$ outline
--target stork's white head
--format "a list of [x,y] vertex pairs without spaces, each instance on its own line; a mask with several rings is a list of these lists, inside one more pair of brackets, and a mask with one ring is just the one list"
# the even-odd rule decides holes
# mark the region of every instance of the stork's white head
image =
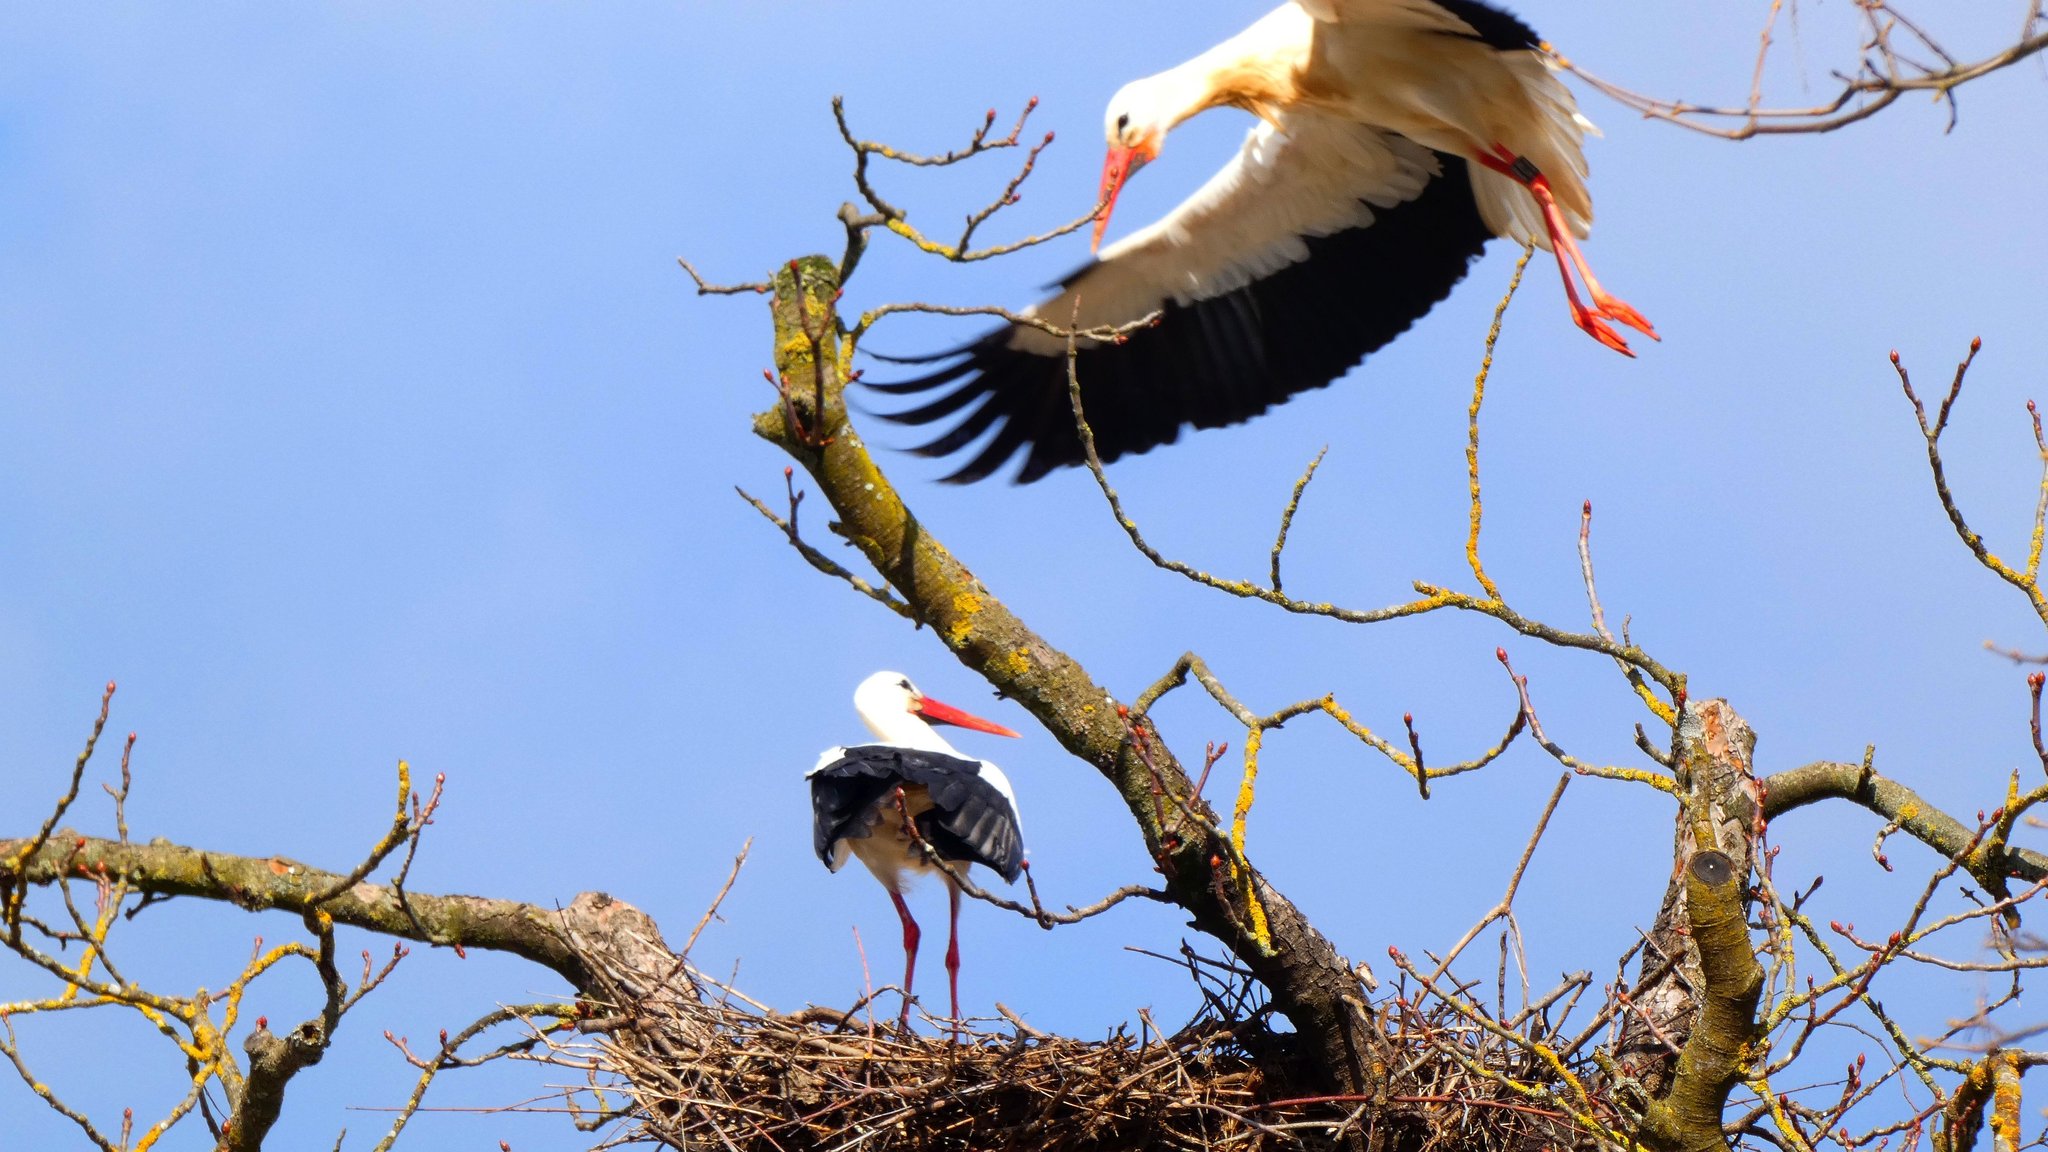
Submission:
[[1127,83],[1112,97],[1105,114],[1105,130],[1108,147],[1100,194],[1101,209],[1094,228],[1091,249],[1098,248],[1122,185],[1135,171],[1159,156],[1167,132],[1187,114],[1186,101],[1171,80],[1171,74],[1162,74]]
[[854,695],[855,707],[870,730],[885,743],[934,751],[952,752],[951,747],[930,728],[931,724],[949,724],[1004,736],[1017,737],[1016,731],[972,715],[924,695],[905,675],[891,671],[881,671],[871,675],[858,686]]

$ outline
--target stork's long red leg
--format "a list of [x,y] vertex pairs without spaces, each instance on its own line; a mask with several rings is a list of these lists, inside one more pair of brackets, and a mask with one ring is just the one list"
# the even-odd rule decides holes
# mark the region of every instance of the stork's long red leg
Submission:
[[958,919],[962,891],[950,881],[947,885],[949,900],[949,940],[945,963],[948,972],[951,1007],[951,1017],[954,1023],[954,1035],[957,1041],[959,1028],[960,1014],[958,995],[958,973],[960,961],[958,942]]
[[1660,339],[1647,319],[1629,305],[1606,292],[1597,280],[1557,206],[1546,178],[1539,175],[1530,181],[1529,188],[1543,209],[1554,244],[1562,254],[1567,254],[1583,280],[1597,312],[1601,315],[1633,328],[1655,339]]
[[917,952],[921,936],[920,930],[900,893],[893,891],[889,894],[902,922],[905,959],[905,972],[902,985],[903,1003],[898,1026],[907,1030]]
[[[1493,155],[1478,156],[1481,165],[1521,182],[1536,200],[1542,212],[1575,323],[1602,344],[1624,354],[1634,356],[1625,340],[1601,319],[1605,317],[1637,330],[1655,340],[1661,340],[1648,320],[1629,305],[1606,292],[1598,282],[1555,201],[1546,177],[1532,164],[1497,142],[1493,147]],[[1572,281],[1575,268],[1593,302],[1590,309],[1581,299]]]

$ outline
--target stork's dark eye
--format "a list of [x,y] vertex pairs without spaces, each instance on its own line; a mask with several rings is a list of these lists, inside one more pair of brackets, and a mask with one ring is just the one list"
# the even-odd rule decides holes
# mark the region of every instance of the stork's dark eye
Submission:
[[899,680],[899,686],[906,691],[912,691],[914,690],[910,682],[905,678]]
[[1130,116],[1127,114],[1120,114],[1116,123],[1118,130],[1121,131],[1128,127]]

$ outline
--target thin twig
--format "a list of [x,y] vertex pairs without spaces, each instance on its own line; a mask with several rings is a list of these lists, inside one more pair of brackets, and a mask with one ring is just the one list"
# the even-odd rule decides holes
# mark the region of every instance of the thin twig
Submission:
[[733,887],[751,849],[752,837],[749,836],[737,854],[727,877],[690,933],[683,947],[676,953],[681,958],[690,954],[700,934],[716,915],[720,906]]
[[[1861,48],[1858,70],[1852,75],[1836,74],[1841,86],[1832,100],[1800,107],[1764,107],[1759,86],[1753,81],[1749,100],[1741,106],[1717,106],[1649,96],[1600,77],[1550,49],[1552,60],[1609,97],[1644,116],[1725,140],[1743,140],[1762,135],[1825,133],[1872,117],[1909,92],[1929,92],[1950,106],[1950,129],[1955,123],[1954,91],[1959,87],[2048,49],[2048,32],[2035,32],[2040,6],[2032,5],[2022,34],[2006,48],[1966,64],[1948,57],[1940,67],[1911,64],[1889,40],[1888,27],[1904,20],[1885,0],[1865,0],[1860,4],[1874,31]],[[1929,38],[1919,34],[1921,44],[1947,57]]]
[[1270,577],[1272,591],[1281,592],[1281,558],[1287,539],[1288,533],[1305,491],[1328,451],[1328,444],[1317,452],[1293,487],[1288,501],[1283,509],[1276,538],[1271,552]]
[[1513,901],[1528,866],[1554,812],[1572,777],[1568,774],[1560,776],[1512,873],[1502,899],[1463,935],[1441,959],[1432,980],[1440,980],[1460,953],[1490,924],[1511,914]]
[[727,295],[746,293],[766,294],[772,290],[772,285],[766,282],[746,282],[729,285],[716,284],[708,282],[687,259],[678,257],[678,263],[694,282],[698,295],[718,294]]
[[784,519],[760,500],[743,489],[735,487],[737,494],[765,518],[782,531],[789,542],[814,569],[845,582],[855,590],[903,618],[916,620],[910,606],[888,591],[858,576],[823,554],[798,536],[793,519]]

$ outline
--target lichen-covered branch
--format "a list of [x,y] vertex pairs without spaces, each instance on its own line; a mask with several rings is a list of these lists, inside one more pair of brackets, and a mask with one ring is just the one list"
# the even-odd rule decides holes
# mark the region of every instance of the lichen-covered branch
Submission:
[[[1768,819],[1825,800],[1845,800],[1866,808],[1947,858],[1970,851],[1976,837],[1972,830],[1904,785],[1861,764],[1819,761],[1768,776],[1764,781],[1764,812]],[[1964,862],[1973,876],[1993,890],[2001,888],[2006,877],[2031,882],[2048,878],[2048,855],[2033,850],[2006,845],[1995,852],[1975,852]]]
[[[401,938],[509,950],[553,965],[584,988],[596,950],[569,951],[549,929],[567,926],[577,909],[553,912],[498,901],[410,895],[402,888],[425,828],[433,822],[443,783],[438,776],[429,797],[414,793],[409,765],[400,762],[391,823],[358,864],[335,874],[279,858],[255,859],[188,848],[160,840],[139,846],[129,839],[125,809],[135,735],[123,747],[119,788],[108,786],[119,838],[109,841],[54,826],[76,800],[86,764],[108,718],[110,684],[89,739],[52,814],[32,837],[0,841],[0,885],[7,893],[4,948],[13,958],[57,980],[58,992],[0,1004],[0,1017],[43,1015],[78,1010],[133,1011],[175,1046],[184,1064],[189,1089],[164,1113],[138,1131],[132,1111],[123,1116],[120,1140],[114,1143],[31,1071],[10,1030],[0,1049],[49,1108],[73,1121],[91,1142],[109,1152],[144,1152],[195,1110],[205,1122],[219,1152],[259,1152],[281,1114],[288,1085],[298,1072],[322,1061],[347,1013],[389,977],[408,951],[399,944],[380,970],[365,950],[361,980],[352,987],[337,963],[336,924],[343,923]],[[142,909],[180,896],[296,913],[311,938],[264,946],[260,936],[248,962],[225,986],[180,994],[147,987],[115,964],[113,928]],[[298,960],[311,964],[321,988],[319,1006],[297,1026],[275,1032],[261,1015],[241,1041],[241,1061],[232,1043],[249,989],[272,971]],[[53,927],[29,911],[27,895],[38,887],[52,891],[70,923]],[[404,854],[386,887],[367,882],[403,848]],[[507,920],[538,931],[505,933],[498,924]],[[78,887],[92,891],[91,914],[73,892]]]
[[[1598,1144],[1684,1152],[1719,1150],[1731,1136],[1754,1136],[1798,1152],[1829,1139],[1854,1150],[1906,1129],[1881,1125],[1862,1141],[1839,1124],[1888,1081],[1925,1093],[1904,1125],[1924,1124],[1950,1100],[1941,1083],[1968,1063],[1921,1053],[1870,991],[1876,973],[1900,961],[2015,974],[2031,961],[1952,961],[1915,945],[1958,923],[2008,926],[2039,888],[2013,896],[2006,879],[2048,877],[2048,856],[2010,847],[2010,834],[2028,808],[2048,801],[2048,786],[2022,794],[2015,779],[2006,805],[1973,831],[1864,765],[1810,765],[1760,782],[1753,761],[1755,735],[1725,701],[1689,701],[1685,675],[1652,659],[1622,627],[1610,631],[1592,573],[1589,502],[1582,509],[1577,551],[1592,630],[1571,633],[1513,609],[1480,560],[1479,416],[1488,372],[1482,365],[1468,409],[1466,558],[1477,592],[1417,582],[1415,600],[1363,611],[1296,598],[1281,589],[1281,556],[1314,465],[1295,483],[1267,561],[1267,583],[1224,578],[1168,557],[1143,537],[1102,468],[1070,365],[1069,398],[1090,468],[1114,517],[1146,560],[1203,586],[1299,613],[1364,624],[1447,609],[1483,613],[1534,640],[1611,657],[1643,704],[1674,731],[1667,751],[1636,729],[1638,747],[1668,772],[1581,764],[1544,734],[1527,686],[1500,653],[1522,705],[1501,744],[1467,764],[1427,768],[1411,717],[1406,752],[1359,725],[1330,697],[1300,701],[1263,716],[1234,698],[1192,653],[1127,708],[1008,609],[922,526],[878,468],[841,402],[855,344],[887,305],[846,326],[836,312],[844,266],[814,256],[789,263],[774,279],[775,372],[782,405],[755,417],[753,429],[801,463],[840,519],[829,527],[861,552],[876,578],[812,563],[929,629],[965,665],[1033,714],[1069,751],[1093,764],[1118,789],[1165,881],[1165,892],[1270,990],[1334,1092],[1318,1101],[1387,1102],[1389,1037],[1418,1037],[1470,1079]],[[1504,920],[1499,1008],[1485,1007],[1450,969],[1479,928],[1427,972],[1394,955],[1402,976],[1425,994],[1367,1005],[1364,978],[1254,870],[1244,833],[1265,733],[1309,711],[1324,711],[1418,782],[1487,764],[1525,727],[1557,760],[1581,773],[1645,782],[1677,800],[1672,880],[1632,981],[1622,967],[1595,1022],[1567,1043],[1562,1020],[1536,1019],[1524,971],[1521,1015],[1505,1008],[1506,970],[1518,931],[1507,897],[1481,924]],[[1786,898],[1775,888],[1764,838],[1769,817],[1827,797],[1860,803],[1949,857],[1889,943],[1833,928],[1848,945],[1825,938],[1801,907],[1814,889]],[[1224,826],[1160,738],[1149,717],[1152,703],[1192,677],[1247,730],[1234,820]],[[1812,1036],[1852,1008],[1892,1052],[1890,1066],[1866,1079],[1858,1062],[1827,1100],[1812,1086],[1772,1088]],[[1900,372],[1920,416],[1943,502],[1978,558],[2036,600],[2048,479],[2025,564],[2008,566],[1984,549],[1954,510],[1934,447],[1961,384],[1962,372],[1932,422]],[[1993,899],[1946,917],[1929,911],[1936,889],[1966,869]],[[1796,988],[1796,956],[1819,954],[1828,977]],[[786,521],[771,515],[795,543],[795,495]],[[1497,311],[1487,342],[1488,366],[1503,317]],[[1754,900],[1763,937],[1752,940],[1748,914]],[[1610,1047],[1587,1046],[1603,1027],[1613,1028]],[[1425,1001],[1450,1015],[1418,1016]]]
[[[66,791],[32,837],[0,847],[0,923],[4,923],[5,936],[10,945],[18,945],[21,939],[21,912],[27,889],[20,881],[23,868],[28,859],[49,842],[53,832],[77,797],[84,774],[107,722],[112,698],[118,686],[110,680],[103,693],[97,716],[82,750],[75,760]],[[125,817],[122,817],[123,837],[125,842]],[[125,797],[125,789],[117,798],[117,803]]]
[[1726,854],[1712,849],[1697,852],[1685,864],[1682,872],[1692,944],[1697,948],[1701,977],[1698,1015],[1678,1060],[1669,1093],[1652,1104],[1645,1116],[1644,1137],[1651,1145],[1681,1152],[1723,1152],[1722,1116],[1729,1093],[1746,1073],[1746,1049],[1754,1034],[1756,1008],[1763,984],[1762,971],[1752,951],[1746,920],[1746,868]]
[[1942,1123],[1935,1140],[1936,1152],[1971,1152],[1988,1113],[1994,1152],[2016,1152],[2024,1144],[2021,1129],[2021,1075],[2026,1068],[2039,1065],[2039,1055],[2002,1047],[1988,1052],[1976,1063],[1941,1115]]
[[[843,100],[835,96],[832,109],[842,139],[855,156],[854,184],[871,211],[864,214],[849,203],[839,215],[848,232],[848,249],[836,271],[840,278],[850,275],[865,247],[867,230],[878,225],[910,241],[922,251],[955,262],[981,261],[1038,245],[1085,227],[1101,213],[1102,205],[1095,205],[1087,214],[1041,234],[977,249],[971,246],[976,232],[993,214],[1020,201],[1020,189],[1033,173],[1038,156],[1055,141],[1051,131],[1028,147],[1020,139],[1026,123],[1038,104],[1035,97],[1029,100],[1006,137],[991,137],[998,113],[992,108],[965,147],[937,155],[915,154],[856,137],[847,121]],[[907,212],[881,196],[868,177],[871,155],[917,167],[946,167],[965,161],[989,151],[1026,147],[1026,154],[1018,169],[994,200],[966,216],[960,237],[951,244],[934,239],[909,224]]]
[[1525,250],[1488,330],[1481,367],[1476,374],[1468,414],[1467,474],[1468,526],[1465,548],[1467,563],[1485,593],[1477,596],[1418,580],[1411,585],[1419,598],[1367,610],[1303,599],[1284,593],[1277,579],[1279,542],[1274,551],[1271,585],[1217,575],[1165,554],[1146,538],[1106,475],[1082,401],[1080,383],[1070,356],[1068,392],[1086,462],[1114,518],[1138,552],[1152,564],[1202,586],[1240,598],[1258,600],[1297,614],[1319,616],[1355,624],[1375,624],[1449,609],[1485,614],[1523,635],[1555,646],[1597,652],[1610,656],[1628,672],[1650,710],[1668,723],[1676,716],[1672,706],[1661,701],[1640,682],[1643,675],[1653,679],[1676,699],[1686,691],[1684,675],[1661,664],[1624,634],[1618,641],[1603,628],[1594,634],[1572,632],[1526,616],[1509,605],[1483,567],[1479,548],[1483,509],[1478,446],[1479,417],[1504,316],[1532,250]]
[[[182,896],[229,902],[249,910],[276,909],[302,915],[323,912],[336,923],[397,938],[506,952],[542,964],[576,985],[583,977],[583,961],[560,934],[555,910],[515,901],[471,896],[408,894],[411,916],[390,887],[363,882],[328,896],[343,875],[317,869],[283,857],[257,858],[218,853],[162,841],[134,845],[60,830],[26,861],[20,873],[32,885],[54,884],[70,876],[89,879],[102,874],[124,879],[135,892],[171,897]],[[16,852],[26,841],[0,840],[0,853]]]
[[[0,1003],[0,1018],[77,1009],[124,1008],[140,1013],[180,1050],[191,1077],[190,1090],[169,1112],[130,1139],[132,1116],[115,1142],[34,1075],[9,1030],[0,1050],[52,1109],[72,1119],[96,1146],[144,1150],[195,1109],[202,1110],[220,1152],[257,1152],[279,1118],[291,1078],[323,1058],[344,1015],[389,976],[407,951],[398,945],[380,970],[365,951],[361,980],[352,989],[336,962],[335,928],[339,924],[402,939],[507,952],[558,972],[580,994],[601,1004],[695,996],[695,986],[686,978],[671,988],[684,967],[651,920],[630,906],[591,892],[558,909],[482,897],[423,895],[369,882],[365,867],[332,873],[280,857],[254,858],[206,851],[158,840],[141,846],[55,828],[49,834],[0,842],[5,877],[17,892],[46,886],[60,892],[77,930],[59,932],[22,913],[16,923],[63,943],[84,942],[83,958],[62,961],[21,939],[8,950],[61,980],[65,990],[42,999]],[[231,903],[250,911],[276,910],[299,915],[315,942],[290,941],[258,950],[243,971],[222,989],[182,996],[152,991],[120,975],[107,955],[107,933],[135,895],[148,903],[181,897]],[[320,980],[322,997],[313,1014],[293,1028],[275,1032],[261,1016],[240,1043],[247,1064],[238,1064],[229,1043],[249,984],[292,959],[310,961]],[[582,1020],[591,1003],[567,1001],[502,1010],[443,1043],[380,1149],[394,1142],[436,1071],[528,1049],[540,1041],[526,1038],[481,1057],[458,1057],[457,1050],[485,1028],[506,1019]],[[384,860],[417,834],[434,809],[429,800],[384,836],[370,856]],[[94,916],[83,915],[68,888],[80,881],[98,890]],[[216,1083],[228,1107],[224,1117],[204,1110],[207,1086]]]
[[1924,441],[1936,495],[1958,537],[1981,565],[2021,592],[2044,624],[2048,624],[2048,596],[2039,583],[2045,533],[2048,533],[2048,437],[2044,437],[2040,413],[2032,400],[2027,404],[2043,470],[2037,489],[2037,498],[2026,560],[2017,568],[1994,553],[1968,521],[1952,491],[1939,444],[1962,391],[1968,372],[1982,348],[1982,339],[1972,339],[1965,357],[1958,363],[1949,388],[1932,421],[1900,355],[1895,351],[1889,355],[1904,394],[1913,408]]
[[240,1099],[232,1101],[233,1114],[220,1142],[221,1152],[255,1152],[262,1144],[281,1114],[288,1082],[297,1072],[320,1061],[331,1041],[331,1021],[324,1028],[319,1018],[306,1021],[281,1036],[260,1025],[244,1041],[243,1048],[249,1062]]

